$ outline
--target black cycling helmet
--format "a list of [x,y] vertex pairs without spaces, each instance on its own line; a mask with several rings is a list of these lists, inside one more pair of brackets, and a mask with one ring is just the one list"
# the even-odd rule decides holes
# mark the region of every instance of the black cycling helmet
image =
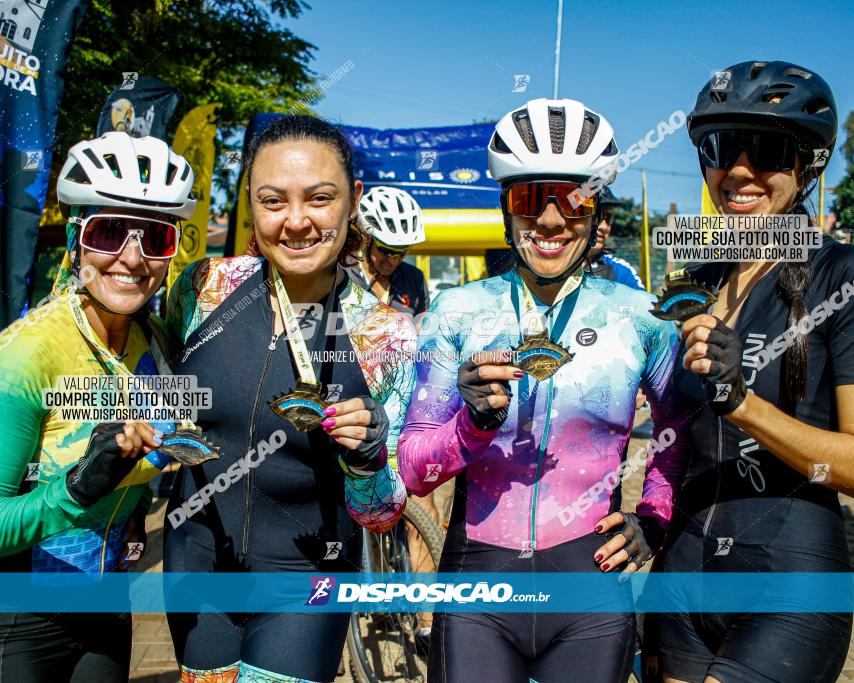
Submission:
[[614,207],[617,207],[621,205],[620,201],[607,186],[602,186],[598,194],[598,204],[601,209],[606,211]]
[[779,61],[769,62],[749,61],[734,65],[714,76],[700,91],[694,108],[687,118],[688,132],[694,145],[698,146],[705,133],[723,129],[767,130],[773,132],[785,131],[791,134],[807,149],[827,149],[826,164],[835,145],[838,123],[835,101],[830,87],[818,74],[788,62]]

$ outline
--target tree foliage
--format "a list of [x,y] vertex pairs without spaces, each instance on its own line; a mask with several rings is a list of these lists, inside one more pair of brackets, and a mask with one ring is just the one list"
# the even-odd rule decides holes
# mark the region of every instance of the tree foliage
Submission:
[[842,151],[846,161],[846,174],[835,189],[833,209],[837,217],[837,226],[849,231],[854,231],[854,112],[851,112],[844,125],[846,139],[842,146]]
[[92,0],[71,48],[58,123],[53,162],[55,172],[60,167],[71,144],[94,135],[100,111],[109,94],[121,84],[123,71],[158,78],[176,87],[184,95],[170,123],[169,141],[184,113],[201,104],[220,102],[220,129],[227,136],[231,128],[245,125],[255,112],[284,112],[312,88],[315,76],[308,66],[315,46],[295,36],[286,26],[287,20],[296,18],[309,6],[300,0]]

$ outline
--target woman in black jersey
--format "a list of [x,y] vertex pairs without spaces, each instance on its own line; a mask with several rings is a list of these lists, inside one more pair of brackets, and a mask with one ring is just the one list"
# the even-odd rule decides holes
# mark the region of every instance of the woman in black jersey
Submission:
[[[167,510],[164,568],[171,572],[303,572],[306,595],[330,587],[318,574],[361,570],[361,525],[379,533],[394,525],[402,513],[407,495],[395,467],[397,439],[412,389],[415,330],[407,316],[380,304],[372,294],[352,285],[343,268],[351,265],[365,238],[355,217],[362,188],[355,177],[351,150],[339,129],[311,116],[289,116],[275,121],[251,142],[247,162],[248,189],[254,224],[249,256],[202,260],[185,270],[170,293],[167,324],[182,346],[176,373],[197,375],[199,386],[212,388],[211,408],[203,412],[198,424],[222,452],[222,458],[180,471]],[[314,611],[310,599],[303,613],[263,614],[168,614],[182,681],[196,683],[329,681],[335,678],[349,622],[349,613]],[[313,423],[296,419],[289,404],[314,402]]]
[[[718,299],[709,313],[695,316],[684,324],[684,372],[674,380],[696,415],[690,428],[693,446],[690,467],[676,502],[660,569],[667,572],[849,572],[849,556],[837,491],[854,491],[854,278],[854,250],[824,237],[819,249],[810,250],[808,262],[707,263],[686,268],[698,282],[717,292]],[[720,213],[730,215],[807,214],[804,203],[827,164],[836,139],[837,117],[832,90],[818,74],[786,62],[744,62],[731,67],[702,89],[687,123],[711,197]],[[690,613],[662,614],[658,624],[661,668],[667,683],[799,683],[836,681],[847,655],[852,624],[850,613]]]

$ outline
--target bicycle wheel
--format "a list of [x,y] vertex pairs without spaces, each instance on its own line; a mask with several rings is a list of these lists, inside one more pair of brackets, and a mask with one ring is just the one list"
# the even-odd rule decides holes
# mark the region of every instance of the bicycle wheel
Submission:
[[[353,677],[359,683],[381,683],[426,682],[426,658],[416,651],[415,634],[426,615],[413,612],[401,613],[352,613],[347,643]],[[409,499],[400,522],[390,531],[380,535],[364,533],[365,549],[365,570],[377,573],[389,573],[414,571],[433,572],[437,570],[444,539],[443,534],[427,511],[416,501]]]

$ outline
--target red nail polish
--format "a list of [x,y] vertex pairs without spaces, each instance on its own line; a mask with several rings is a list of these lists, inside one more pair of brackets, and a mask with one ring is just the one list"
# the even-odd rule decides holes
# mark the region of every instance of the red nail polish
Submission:
[[603,555],[601,554],[597,554],[594,559],[597,564],[601,562],[603,558]]
[[602,571],[607,571],[610,567],[611,566],[607,563],[603,564],[601,566]]
[[329,406],[331,407],[327,407],[324,411],[325,415],[332,416],[336,414],[337,410],[335,407]]
[[600,533],[603,531],[604,527],[601,525],[597,525],[594,530],[595,530],[596,533]]
[[514,373],[514,377],[517,379],[521,379],[524,375],[525,374],[521,371],[515,371]]
[[340,441],[340,437],[336,436],[333,437],[333,438],[336,442]]

